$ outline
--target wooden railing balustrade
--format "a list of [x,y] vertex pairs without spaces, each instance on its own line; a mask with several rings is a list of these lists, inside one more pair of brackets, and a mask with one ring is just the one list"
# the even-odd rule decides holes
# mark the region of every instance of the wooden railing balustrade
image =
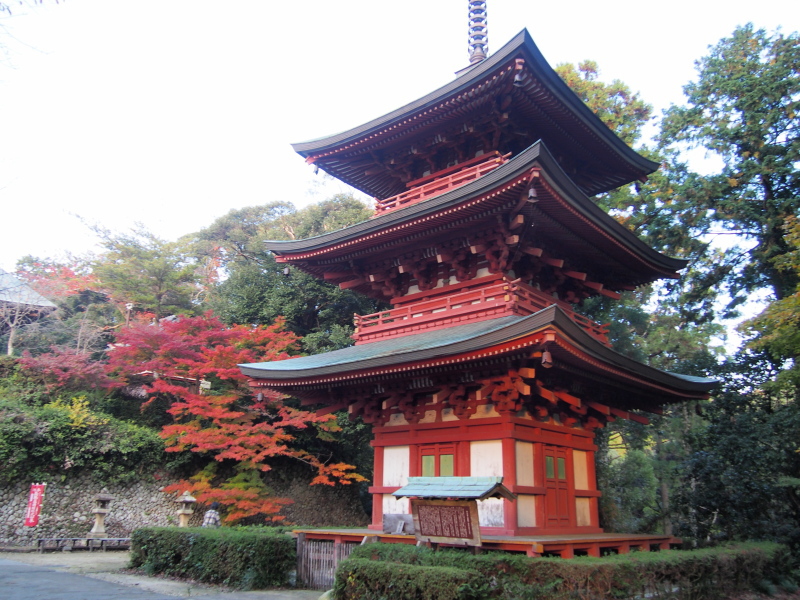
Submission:
[[576,323],[601,342],[608,346],[608,328],[574,312],[568,303],[559,300],[517,280],[504,279],[497,283],[459,293],[449,294],[443,292],[440,296],[396,308],[362,316],[354,315],[355,332],[354,337],[357,343],[402,335],[427,329],[435,329],[466,322],[516,314],[521,315],[537,312],[553,304],[558,304]]
[[572,310],[570,304],[546,294],[528,285],[516,280],[512,282],[514,293],[518,295],[518,300],[524,304],[529,304],[534,310],[531,312],[535,312],[553,304],[556,304],[569,315],[571,319],[593,336],[605,344],[610,347],[608,336],[609,331],[608,324],[602,325]]
[[[375,199],[376,206],[373,217],[419,202],[461,186],[482,176],[506,162],[510,154],[501,155],[497,152],[491,153],[449,168],[425,178],[434,177],[432,181],[413,187],[407,191],[383,200]],[[480,162],[474,164],[479,158]]]

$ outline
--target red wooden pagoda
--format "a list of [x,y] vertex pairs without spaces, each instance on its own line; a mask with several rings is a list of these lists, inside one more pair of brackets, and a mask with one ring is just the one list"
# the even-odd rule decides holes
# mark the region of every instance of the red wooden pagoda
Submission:
[[584,540],[600,533],[594,465],[594,430],[619,417],[647,423],[640,411],[657,413],[664,404],[706,397],[715,381],[663,372],[628,358],[610,349],[606,328],[574,312],[573,307],[598,294],[618,299],[620,292],[663,278],[675,278],[685,262],[658,254],[598,207],[589,197],[645,177],[658,167],[629,148],[593,114],[548,65],[525,30],[497,53],[477,60],[451,83],[389,114],[342,133],[293,146],[308,162],[376,198],[376,211],[369,221],[309,239],[266,243],[279,260],[326,280],[392,304],[392,309],[356,318],[355,345],[335,352],[277,362],[241,365],[255,388],[270,388],[301,398],[305,405],[323,405],[321,412],[344,410],[374,426],[373,529],[380,529],[384,513],[408,513],[408,501],[391,495],[412,476],[500,476],[517,500],[491,499],[480,503],[481,533],[509,538],[537,535],[576,536]]

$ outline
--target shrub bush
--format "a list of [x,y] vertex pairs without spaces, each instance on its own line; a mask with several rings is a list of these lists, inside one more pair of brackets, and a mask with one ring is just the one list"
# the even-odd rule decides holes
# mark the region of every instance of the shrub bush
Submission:
[[163,463],[165,457],[164,443],[156,431],[115,419],[90,409],[82,395],[66,400],[56,400],[43,405],[30,405],[19,399],[0,397],[0,463],[5,466],[0,472],[0,485],[19,480],[49,481],[53,478],[88,471],[97,479],[105,483],[116,483],[137,480],[142,473]]
[[[787,547],[771,543],[751,543],[691,551],[636,552],[599,558],[579,557],[568,560],[557,558],[530,558],[519,554],[493,553],[475,555],[459,550],[433,550],[395,544],[372,544],[356,548],[348,559],[341,563],[337,572],[334,597],[338,600],[382,597],[378,595],[363,596],[364,590],[394,590],[385,596],[397,600],[419,598],[418,594],[402,595],[412,568],[421,569],[435,567],[447,569],[432,585],[443,582],[442,595],[430,597],[459,599],[482,598],[502,598],[512,600],[546,599],[551,600],[648,597],[656,599],[707,600],[723,599],[737,593],[759,589],[764,581],[779,582],[785,579],[792,566]],[[370,562],[384,565],[382,569],[363,566]],[[461,581],[454,593],[451,582]],[[390,589],[396,581],[401,583]]]
[[[347,560],[346,575],[341,569],[337,572],[335,598],[350,598],[362,600],[408,599],[423,600],[459,600],[473,597],[471,591],[481,589],[481,574],[476,571],[449,567],[421,566],[355,558]],[[484,596],[473,596],[477,599]]]
[[161,574],[204,582],[222,584],[245,590],[287,586],[289,575],[296,567],[296,541],[285,533],[286,528],[251,527],[210,529],[196,528],[153,528],[135,529],[131,537],[131,568],[141,568],[149,574]]

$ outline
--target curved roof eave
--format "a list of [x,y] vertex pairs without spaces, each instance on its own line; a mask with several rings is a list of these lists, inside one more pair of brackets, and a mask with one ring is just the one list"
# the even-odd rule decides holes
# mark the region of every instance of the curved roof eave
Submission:
[[619,353],[599,342],[579,326],[556,304],[531,315],[504,317],[435,331],[405,336],[346,348],[322,354],[265,363],[238,364],[243,374],[256,379],[268,379],[276,382],[336,375],[354,374],[379,368],[446,357],[480,350],[524,337],[550,327],[555,327],[569,340],[594,359],[657,385],[668,387],[682,393],[704,395],[719,384],[715,379],[682,375],[663,371],[640,363]]
[[602,210],[579,188],[561,168],[543,142],[539,141],[491,172],[465,185],[436,197],[393,211],[345,228],[302,240],[265,240],[266,249],[280,255],[312,251],[378,232],[386,228],[427,215],[456,204],[466,198],[478,196],[520,176],[538,163],[543,167],[546,174],[559,190],[563,192],[562,198],[568,202],[580,213],[610,236],[659,270],[678,271],[686,266],[687,261],[666,256],[651,248],[633,233]]
[[321,138],[292,144],[294,150],[305,158],[315,154],[333,149],[343,144],[355,141],[396,122],[406,119],[413,114],[442,102],[448,97],[470,87],[517,54],[531,62],[538,76],[547,84],[548,90],[575,114],[581,122],[635,169],[648,175],[658,169],[658,164],[640,155],[626,144],[597,117],[557,74],[544,58],[527,30],[523,30],[499,50],[474,67],[444,86],[398,109],[349,130]]

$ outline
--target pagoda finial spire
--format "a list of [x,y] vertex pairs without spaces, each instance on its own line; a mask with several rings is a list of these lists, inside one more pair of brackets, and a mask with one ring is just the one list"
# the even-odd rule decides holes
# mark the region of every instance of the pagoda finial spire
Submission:
[[486,0],[469,0],[469,6],[468,10],[469,20],[469,41],[470,63],[475,64],[484,60],[488,54],[488,40]]

